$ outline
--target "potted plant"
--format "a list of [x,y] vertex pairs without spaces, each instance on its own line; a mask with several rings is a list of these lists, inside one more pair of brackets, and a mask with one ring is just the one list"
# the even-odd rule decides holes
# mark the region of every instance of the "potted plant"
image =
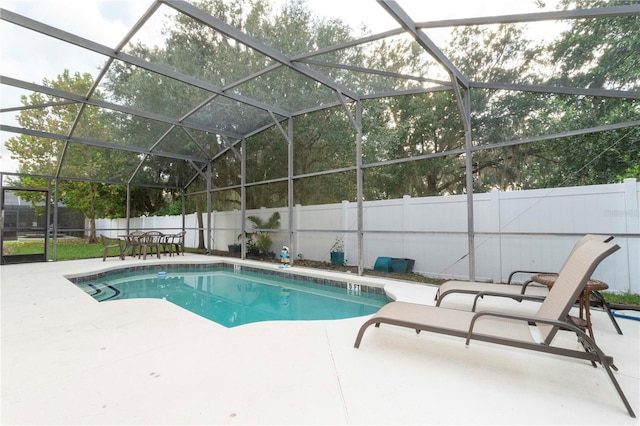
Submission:
[[248,216],[247,218],[253,225],[254,232],[247,233],[247,253],[260,256],[261,257],[275,257],[275,254],[271,253],[272,240],[268,230],[279,229],[280,225],[280,216],[279,212],[275,212],[265,221],[256,216]]
[[337,237],[333,245],[330,250],[331,264],[335,266],[342,266],[345,264],[344,253],[344,243],[342,237]]

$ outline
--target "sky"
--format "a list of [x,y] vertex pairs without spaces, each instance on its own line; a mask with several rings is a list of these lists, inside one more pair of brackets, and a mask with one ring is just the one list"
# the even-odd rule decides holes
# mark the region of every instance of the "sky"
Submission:
[[[154,0],[0,0],[0,7],[102,44],[114,47],[123,39],[132,26],[152,4]],[[39,84],[43,78],[53,79],[65,69],[72,71],[92,72],[95,76],[105,58],[72,46],[65,46],[61,43],[1,21],[0,26],[0,55],[2,62],[0,74]],[[476,16],[488,16],[539,11],[534,0],[398,0],[398,4],[417,22]],[[375,0],[307,0],[310,9],[319,16],[341,18],[354,28],[360,28],[363,23],[375,33],[400,27]],[[149,22],[137,36],[139,40],[148,45],[158,44],[163,18],[172,10],[163,5],[163,12]],[[17,163],[11,159],[3,143],[15,134],[0,131],[0,171],[11,172],[17,170]],[[19,106],[19,96],[28,93],[0,84],[0,108]],[[0,113],[1,124],[16,126],[15,113]],[[537,30],[541,37],[544,31],[540,25]],[[285,0],[273,0],[277,5]]]

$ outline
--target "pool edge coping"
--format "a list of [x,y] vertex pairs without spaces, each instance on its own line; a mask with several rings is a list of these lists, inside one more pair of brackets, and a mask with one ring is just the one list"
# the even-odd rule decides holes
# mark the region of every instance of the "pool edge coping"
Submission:
[[315,270],[311,268],[294,267],[281,268],[280,265],[238,260],[228,261],[226,257],[207,261],[184,260],[168,262],[156,261],[126,265],[122,264],[117,266],[113,265],[92,271],[70,274],[63,274],[64,278],[75,284],[81,282],[81,278],[92,280],[110,274],[138,270],[158,271],[164,267],[169,270],[192,265],[198,265],[194,270],[221,267],[231,268],[239,266],[249,272],[258,272],[270,275],[296,279],[316,284],[339,288],[349,288],[356,284],[361,292],[390,296],[385,290],[386,283],[384,280],[345,273],[336,273],[331,271]]

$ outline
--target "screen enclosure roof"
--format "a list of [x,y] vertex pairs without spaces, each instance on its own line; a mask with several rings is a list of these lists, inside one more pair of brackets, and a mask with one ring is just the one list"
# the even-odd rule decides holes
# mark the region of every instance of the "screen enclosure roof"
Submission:
[[[354,103],[403,95],[448,91],[459,94],[471,90],[497,90],[638,99],[637,86],[596,88],[588,82],[580,87],[540,84],[554,69],[540,69],[540,74],[506,78],[499,71],[491,81],[478,81],[462,72],[464,59],[451,54],[450,41],[454,30],[467,27],[491,28],[504,24],[517,26],[543,45],[550,45],[574,20],[639,18],[640,5],[633,4],[587,9],[538,8],[531,2],[514,2],[506,14],[503,2],[493,2],[453,1],[451,9],[441,10],[430,2],[404,0],[400,1],[353,2],[357,7],[341,7],[338,1],[313,0],[306,4],[316,20],[326,25],[337,22],[342,32],[325,38],[315,35],[312,41],[292,23],[278,22],[259,31],[223,20],[190,0],[129,1],[100,2],[101,19],[113,24],[110,31],[96,31],[96,16],[76,16],[66,2],[54,2],[57,14],[35,2],[4,2],[1,12],[3,69],[0,78],[2,90],[1,123],[2,140],[19,135],[35,136],[56,155],[52,177],[113,183],[184,188],[203,173],[209,163],[228,153],[239,156],[239,142],[275,125],[286,140],[287,120],[327,108],[342,108],[352,115]],[[165,182],[153,181],[140,172],[151,161],[168,169],[177,162],[187,164],[187,173]],[[90,152],[127,167],[98,168],[89,172],[72,164],[80,152]],[[400,66],[393,58],[383,61],[369,53],[396,43],[411,43],[413,47]],[[15,117],[24,109],[48,111],[61,119],[56,126],[37,120],[18,122]],[[52,84],[65,71],[91,74],[89,82],[62,88]],[[271,13],[277,13],[287,3],[273,2]],[[127,132],[105,131],[104,126],[124,128]],[[640,122],[631,120],[618,126],[637,126]],[[209,42],[219,50],[205,49]]]

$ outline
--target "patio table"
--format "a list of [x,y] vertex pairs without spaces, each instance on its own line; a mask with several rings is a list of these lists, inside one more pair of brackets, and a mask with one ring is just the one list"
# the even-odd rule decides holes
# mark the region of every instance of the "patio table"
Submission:
[[[579,326],[585,327],[588,331],[591,338],[595,341],[592,326],[590,311],[591,295],[594,295],[603,308],[608,314],[618,333],[622,334],[621,330],[612,314],[608,303],[599,292],[609,288],[609,285],[599,280],[589,279],[586,284],[579,298]],[[557,274],[538,274],[531,277],[532,281],[545,285],[551,290],[558,276]]]

